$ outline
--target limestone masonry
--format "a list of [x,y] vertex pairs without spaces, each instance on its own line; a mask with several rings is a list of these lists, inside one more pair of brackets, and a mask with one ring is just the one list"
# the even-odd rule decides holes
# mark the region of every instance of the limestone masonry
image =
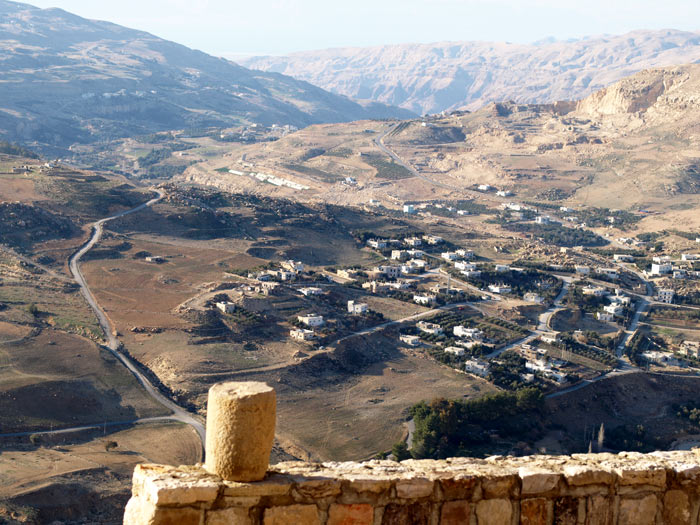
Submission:
[[162,525],[285,524],[370,525],[403,524],[540,525],[549,524],[594,525],[613,524],[628,525],[697,524],[700,507],[700,451],[576,455],[570,456],[493,457],[486,459],[458,458],[441,461],[420,460],[317,464],[289,462],[271,466],[264,480],[250,483],[230,482],[209,473],[201,466],[175,467],[156,465],[139,465],[134,472],[132,497],[127,506],[124,521],[126,525]]

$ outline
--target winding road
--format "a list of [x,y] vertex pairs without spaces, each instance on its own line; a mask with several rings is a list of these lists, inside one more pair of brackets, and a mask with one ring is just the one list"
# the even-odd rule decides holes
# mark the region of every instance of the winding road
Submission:
[[391,127],[386,131],[381,134],[374,139],[375,145],[383,152],[390,157],[397,163],[405,168],[414,176],[424,180],[429,183],[442,188],[454,191],[464,192],[464,188],[460,188],[436,181],[426,176],[421,174],[412,166],[399,157],[396,153],[385,145],[383,141],[386,136],[396,129],[398,124]]
[[[174,413],[165,419],[180,421],[193,427],[204,444],[205,440],[205,428],[203,423],[191,413],[184,409],[162,394],[139,369],[132,360],[120,351],[121,345],[116,335],[116,331],[112,326],[107,316],[93,295],[80,269],[80,259],[100,241],[104,229],[104,225],[108,222],[142,210],[160,201],[165,196],[161,190],[155,189],[158,196],[134,208],[100,220],[94,223],[92,237],[69,259],[69,268],[75,280],[79,285],[84,296],[89,305],[94,312],[105,335],[108,350],[132,373],[151,398]],[[153,419],[146,418],[137,422]]]
[[154,189],[158,196],[136,207],[97,221],[92,226],[92,234],[90,238],[69,260],[69,267],[72,274],[87,302],[95,314],[105,337],[106,347],[114,357],[118,360],[129,370],[151,398],[172,412],[170,416],[151,417],[125,421],[111,421],[48,431],[36,431],[7,434],[0,434],[0,437],[14,437],[35,434],[54,434],[76,432],[91,429],[131,424],[145,423],[157,421],[178,421],[191,426],[197,433],[203,446],[205,439],[205,426],[196,416],[178,405],[161,393],[139,369],[132,359],[121,352],[121,344],[116,336],[116,332],[104,311],[100,306],[90,289],[80,269],[80,260],[87,253],[100,241],[104,230],[104,225],[108,222],[142,210],[160,201],[165,196],[161,190]]

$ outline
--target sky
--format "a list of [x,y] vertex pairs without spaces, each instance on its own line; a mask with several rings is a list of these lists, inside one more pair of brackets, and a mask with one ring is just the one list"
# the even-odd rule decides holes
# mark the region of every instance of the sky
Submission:
[[240,55],[277,54],[334,47],[355,47],[405,43],[422,43],[472,40],[528,43],[552,37],[560,40],[605,34],[620,34],[637,29],[661,29],[700,30],[700,0],[357,0],[120,0],[116,1],[90,0],[24,0],[39,7],[58,7],[87,18],[106,20],[132,28],[144,30],[159,36],[214,55],[233,57]]

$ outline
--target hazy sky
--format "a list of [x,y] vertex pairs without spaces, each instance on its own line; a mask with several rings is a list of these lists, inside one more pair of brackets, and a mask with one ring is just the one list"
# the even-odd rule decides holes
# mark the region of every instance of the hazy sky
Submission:
[[256,54],[281,54],[295,51],[346,46],[364,46],[397,43],[475,40],[530,42],[552,36],[558,39],[604,34],[617,34],[636,29],[663,29],[700,30],[700,0],[345,0],[98,0],[27,0],[31,4],[41,7],[59,7],[87,18],[96,18],[147,31],[157,35],[215,55]]

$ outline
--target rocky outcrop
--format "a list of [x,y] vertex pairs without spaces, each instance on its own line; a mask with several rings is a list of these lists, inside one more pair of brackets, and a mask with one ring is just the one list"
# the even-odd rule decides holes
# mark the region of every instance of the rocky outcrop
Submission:
[[577,106],[577,112],[595,116],[643,113],[653,108],[658,112],[673,108],[686,109],[690,106],[700,107],[700,65],[690,65],[681,67],[653,69],[643,71],[597,92],[579,102]]

